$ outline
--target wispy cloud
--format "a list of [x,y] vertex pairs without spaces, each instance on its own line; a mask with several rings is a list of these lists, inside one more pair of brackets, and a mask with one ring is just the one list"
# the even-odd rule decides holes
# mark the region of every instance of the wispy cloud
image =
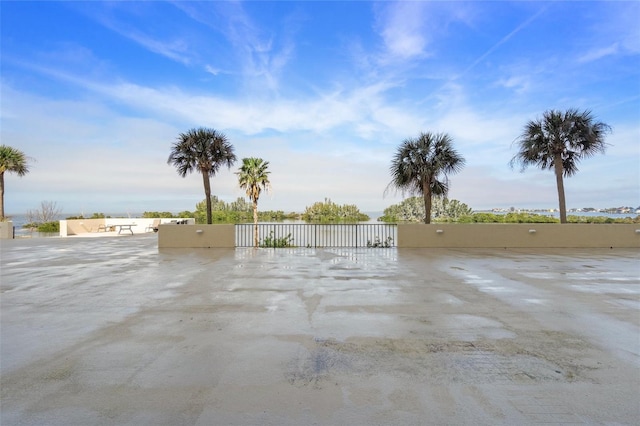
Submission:
[[494,52],[501,46],[506,43],[516,35],[527,27],[533,22],[548,9],[548,6],[542,6],[538,12],[531,16],[526,20],[492,46],[480,56],[475,60],[465,69],[459,74],[454,77],[455,79],[460,78],[465,75],[473,69],[488,57]]
[[640,16],[640,3],[636,2],[617,2],[615,7],[602,7],[598,9],[599,17],[597,24],[592,26],[590,31],[592,42],[588,44],[590,47],[586,52],[578,56],[578,63],[587,63],[618,55],[627,56],[631,56],[640,54],[640,27],[637,20]]
[[358,137],[374,139],[384,135],[398,137],[394,129],[420,126],[422,119],[404,108],[388,104],[382,96],[389,86],[383,82],[351,88],[347,90],[334,90],[318,93],[309,98],[285,99],[232,99],[199,93],[192,93],[176,87],[152,87],[121,80],[117,81],[91,80],[85,75],[78,75],[56,68],[15,61],[25,68],[94,93],[105,99],[118,102],[127,107],[160,115],[173,122],[199,123],[218,128],[234,129],[248,135],[254,135],[271,129],[279,132],[304,131],[320,133],[334,130],[342,126],[353,124]]
[[578,62],[583,63],[595,61],[605,57],[617,54],[620,50],[618,43],[614,43],[608,46],[594,49],[589,51],[578,59]]
[[382,61],[399,59],[405,60],[426,55],[428,43],[426,27],[428,21],[425,16],[428,6],[426,2],[393,2],[382,5],[377,14],[377,22],[378,30],[383,41],[385,49],[385,59]]
[[[482,151],[474,155],[474,161],[490,163],[499,147],[508,147],[528,117],[524,112],[492,110],[484,113],[473,109],[464,86],[451,82],[439,93],[440,101],[426,111],[419,103],[390,102],[385,95],[393,84],[385,81],[343,89],[320,92],[309,98],[268,99],[232,99],[201,93],[192,93],[176,87],[157,87],[145,86],[126,81],[109,82],[93,80],[56,69],[38,68],[39,72],[89,91],[110,102],[115,101],[131,109],[161,117],[177,126],[205,125],[230,131],[247,136],[255,136],[272,130],[283,134],[300,132],[315,139],[309,146],[319,146],[324,138],[337,138],[345,141],[355,138],[384,146],[393,146],[403,139],[425,130],[449,132],[465,150],[474,151],[481,145]],[[34,70],[33,64],[23,64]]]
[[[280,86],[280,80],[281,74],[295,53],[295,45],[294,41],[296,24],[285,17],[281,26],[264,29],[254,20],[242,2],[205,2],[206,7],[202,5],[176,1],[175,5],[192,19],[207,26],[224,37],[232,48],[229,53],[233,53],[238,64],[239,68],[238,74],[243,76],[249,89],[255,93],[262,92],[265,88],[271,91],[277,91]],[[206,70],[211,73],[211,69],[219,69],[215,67],[207,66]]]
[[501,78],[497,83],[497,85],[514,91],[518,94],[522,94],[528,92],[530,88],[531,84],[531,80],[528,75],[513,75]]
[[177,39],[169,41],[159,40],[135,30],[126,30],[122,28],[110,27],[114,30],[118,32],[122,35],[132,40],[150,51],[186,65],[190,64],[191,61],[188,49],[188,43],[181,39]]
[[145,32],[142,28],[134,28],[125,20],[118,19],[113,12],[109,14],[99,8],[88,13],[94,20],[98,22],[106,28],[132,41],[151,52],[155,53],[188,66],[192,60],[192,55],[189,49],[189,43],[181,37],[174,36],[166,38]]
[[215,76],[216,76],[222,72],[221,70],[210,65],[206,65],[205,67],[205,71]]

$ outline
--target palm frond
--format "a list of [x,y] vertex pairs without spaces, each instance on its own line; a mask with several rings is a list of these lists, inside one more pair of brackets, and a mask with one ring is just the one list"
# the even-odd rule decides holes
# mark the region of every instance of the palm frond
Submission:
[[257,202],[262,191],[268,192],[271,188],[271,184],[269,180],[270,171],[268,171],[269,162],[259,158],[249,157],[251,158],[243,158],[243,163],[238,172],[235,173],[238,175],[239,186],[246,191],[246,194],[252,202],[258,203]]
[[[410,138],[403,141],[392,158],[390,172],[392,179],[385,190],[385,194],[393,189],[401,191],[403,195],[424,195],[426,186],[431,193],[437,192],[444,195],[448,189],[448,180],[447,175],[459,172],[464,166],[465,160],[453,147],[453,139],[447,134],[442,133],[436,134],[429,132],[423,132],[416,138]],[[442,181],[438,180],[442,176]]]
[[13,173],[19,176],[23,176],[29,172],[28,157],[21,151],[15,148],[5,145],[0,145],[0,173],[8,172]]
[[542,169],[554,170],[554,157],[558,155],[562,161],[564,176],[571,176],[578,171],[578,165],[581,159],[605,152],[607,145],[604,139],[605,135],[611,131],[611,127],[603,122],[596,122],[590,111],[586,110],[581,112],[576,109],[569,109],[565,111],[549,110],[544,112],[542,118],[528,122],[525,126],[522,133],[516,141],[518,151],[509,163],[511,167],[520,164],[520,170],[524,171],[528,166],[536,166]]
[[211,177],[215,175],[221,167],[225,166],[229,168],[235,163],[236,159],[233,146],[229,142],[224,134],[213,129],[205,128],[196,128],[188,131],[179,135],[176,142],[172,145],[172,149],[169,157],[167,163],[176,167],[178,174],[184,177],[191,172],[198,171]]

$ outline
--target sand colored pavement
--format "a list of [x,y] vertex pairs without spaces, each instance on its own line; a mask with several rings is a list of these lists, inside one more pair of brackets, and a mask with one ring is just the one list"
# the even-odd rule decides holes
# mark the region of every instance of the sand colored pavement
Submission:
[[0,425],[233,425],[618,424],[640,424],[640,252],[636,249],[505,250],[501,249],[189,249],[157,250],[157,234],[125,237],[3,240],[0,247]]

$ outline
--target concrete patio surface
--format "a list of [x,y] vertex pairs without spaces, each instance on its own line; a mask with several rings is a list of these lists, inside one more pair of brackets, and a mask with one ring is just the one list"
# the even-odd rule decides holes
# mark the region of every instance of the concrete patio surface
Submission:
[[616,424],[640,424],[640,252],[636,249],[257,249],[157,249],[157,234],[114,238],[38,238],[0,242],[0,425],[239,425]]

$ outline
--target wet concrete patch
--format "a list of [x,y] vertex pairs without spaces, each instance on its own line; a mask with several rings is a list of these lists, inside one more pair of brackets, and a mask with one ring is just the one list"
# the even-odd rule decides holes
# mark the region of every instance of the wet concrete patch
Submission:
[[[341,377],[360,377],[386,375],[433,384],[457,383],[462,384],[572,382],[583,380],[590,381],[585,374],[592,370],[593,366],[577,365],[566,358],[549,359],[542,351],[529,350],[515,342],[502,340],[477,342],[461,341],[441,341],[362,338],[340,341],[333,339],[316,338],[313,345],[305,345],[287,365],[287,379],[293,384],[301,386],[313,385],[319,387]],[[581,350],[586,349],[579,344]]]

